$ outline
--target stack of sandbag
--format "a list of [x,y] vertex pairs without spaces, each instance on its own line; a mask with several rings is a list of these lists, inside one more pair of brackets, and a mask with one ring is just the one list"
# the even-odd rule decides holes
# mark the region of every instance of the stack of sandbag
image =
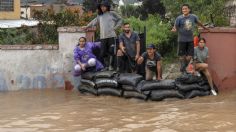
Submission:
[[118,78],[118,82],[123,90],[123,97],[128,98],[135,98],[142,99],[146,100],[147,98],[147,96],[138,91],[137,88],[138,83],[142,81],[143,79],[144,78],[140,75],[133,73],[121,73]]
[[120,88],[117,81],[117,73],[114,71],[101,71],[96,73],[94,82],[96,86],[98,95],[105,95],[118,96],[122,96],[122,89],[120,89]]
[[82,93],[89,93],[95,95],[97,95],[97,91],[96,86],[94,82],[94,78],[96,74],[97,73],[91,72],[85,72],[87,73],[83,73],[81,77],[81,84],[82,85],[78,86],[78,90]]
[[138,87],[138,90],[146,95],[150,95],[150,100],[156,101],[160,101],[165,99],[168,98],[176,98],[183,99],[184,97],[182,93],[177,90],[175,84],[175,80],[165,80],[157,81],[159,80],[146,81],[144,80],[140,82],[137,87]]
[[210,87],[206,79],[202,76],[197,76],[190,74],[184,74],[180,76],[176,79],[176,85],[179,90],[180,91],[184,94],[186,99],[193,98],[199,96],[206,96],[210,94]]

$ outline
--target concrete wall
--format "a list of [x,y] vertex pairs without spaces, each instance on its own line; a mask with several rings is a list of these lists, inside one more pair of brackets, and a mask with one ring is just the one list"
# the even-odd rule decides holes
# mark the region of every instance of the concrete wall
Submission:
[[222,90],[231,89],[236,89],[236,38],[236,28],[212,28],[214,29],[210,29],[210,32],[204,31],[202,31],[201,36],[205,38],[206,38],[206,45],[209,49],[209,61],[208,59],[209,64],[209,68],[213,78],[214,82],[218,87],[218,88]]
[[14,11],[5,11],[7,12],[0,11],[0,19],[7,19],[5,20],[10,19],[20,19],[21,12],[20,9],[20,0],[14,0]]
[[1,45],[0,48],[0,91],[16,90],[25,89],[31,89],[35,88],[39,89],[48,88],[62,88],[71,89],[77,85],[78,85],[78,78],[73,78],[73,50],[78,41],[79,37],[86,36],[86,33],[77,27],[64,27],[58,29],[59,35],[59,45]]

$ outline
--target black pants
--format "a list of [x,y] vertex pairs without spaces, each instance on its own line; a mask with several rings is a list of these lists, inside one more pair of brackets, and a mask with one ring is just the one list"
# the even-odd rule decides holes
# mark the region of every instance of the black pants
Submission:
[[123,72],[127,73],[136,72],[137,68],[136,70],[136,66],[135,57],[132,57],[128,58],[125,54],[124,56],[120,56],[119,55],[118,60],[117,64],[118,62],[117,66],[119,67],[119,72]]
[[110,59],[111,57],[114,58],[114,56],[116,52],[115,38],[113,37],[111,38],[101,39],[101,46],[100,55],[99,59],[104,66],[107,67],[110,65],[114,65],[114,59],[112,59],[112,62],[110,62]]

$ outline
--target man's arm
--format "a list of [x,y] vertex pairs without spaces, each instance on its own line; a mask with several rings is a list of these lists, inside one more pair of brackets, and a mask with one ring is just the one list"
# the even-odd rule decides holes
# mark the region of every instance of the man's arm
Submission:
[[161,80],[161,61],[157,61],[157,73],[156,78],[157,80]]
[[140,41],[136,41],[136,52],[135,61],[137,61],[140,55]]

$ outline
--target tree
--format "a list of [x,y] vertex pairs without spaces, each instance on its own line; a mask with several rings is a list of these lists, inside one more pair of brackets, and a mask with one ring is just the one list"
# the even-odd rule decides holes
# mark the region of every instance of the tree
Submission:
[[141,12],[143,19],[146,19],[148,16],[148,14],[159,14],[163,19],[165,15],[165,8],[162,2],[160,1],[162,0],[139,0],[143,2],[142,6],[138,9],[139,11],[140,14]]
[[176,1],[170,0],[161,0],[165,7],[169,18],[173,21],[177,16],[181,14],[181,5],[185,3],[189,4],[191,8],[192,13],[196,14],[203,23],[211,23],[211,22],[218,26],[228,25],[227,18],[224,12],[225,5],[228,0],[199,0],[195,1],[189,0],[174,0]]

